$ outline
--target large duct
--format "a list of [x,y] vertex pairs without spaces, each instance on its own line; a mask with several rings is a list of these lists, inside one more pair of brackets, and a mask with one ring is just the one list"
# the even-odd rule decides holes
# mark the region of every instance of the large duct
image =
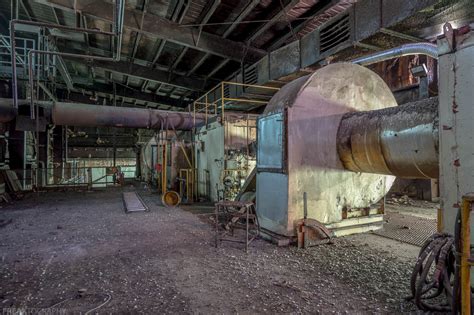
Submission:
[[[188,112],[176,112],[151,109],[92,105],[77,103],[38,101],[38,105],[46,109],[46,112],[51,113],[50,122],[56,125],[63,125],[83,127],[111,127],[138,128],[190,130],[195,126],[201,125],[205,122],[205,118],[204,114],[197,113],[196,116]],[[0,99],[0,123],[8,122],[14,119],[16,115],[16,110],[12,107],[13,99]],[[18,105],[29,104],[28,100],[19,100]]]
[[438,98],[432,98],[400,106],[380,110],[348,113],[343,116],[337,133],[337,148],[339,156],[345,168],[355,172],[360,172],[393,175],[406,178],[439,178],[438,125]]
[[191,112],[177,112],[149,109],[107,106],[88,105],[68,103],[55,103],[52,109],[52,122],[57,125],[79,126],[86,127],[112,127],[145,128],[158,129],[163,128],[181,130],[190,130],[195,126],[204,122],[204,117],[201,115],[196,115],[196,120]]

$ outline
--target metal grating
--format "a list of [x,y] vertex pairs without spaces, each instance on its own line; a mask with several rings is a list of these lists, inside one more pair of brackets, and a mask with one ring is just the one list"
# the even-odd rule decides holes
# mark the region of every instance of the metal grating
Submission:
[[321,29],[320,34],[320,46],[321,54],[349,40],[351,32],[350,27],[349,19],[349,15],[345,15],[338,19]]
[[422,246],[427,239],[437,231],[437,223],[435,219],[425,218],[393,212],[385,213],[385,222],[382,229],[374,231],[374,234],[418,246]]

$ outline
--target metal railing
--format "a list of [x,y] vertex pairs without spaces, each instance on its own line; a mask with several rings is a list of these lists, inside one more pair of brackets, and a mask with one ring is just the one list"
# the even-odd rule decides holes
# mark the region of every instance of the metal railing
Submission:
[[88,166],[47,168],[16,169],[12,170],[16,175],[18,183],[24,191],[31,190],[35,188],[58,188],[62,187],[75,188],[83,187],[88,188],[105,187],[117,184],[123,183],[123,180],[128,179],[135,178],[135,165],[117,165],[116,167],[108,166],[96,166],[86,167]]
[[[37,45],[35,39],[16,37],[15,54],[17,73],[18,78],[26,78],[29,76],[28,69],[29,61],[28,54],[33,51],[35,51]],[[12,73],[11,69],[12,65],[11,48],[11,41],[10,36],[0,35],[0,72],[2,77],[11,77]],[[41,56],[32,55],[32,62],[34,71],[39,74],[39,79],[44,80],[51,76],[56,76],[57,66],[58,60],[57,56],[53,56],[53,58],[44,57],[42,64],[37,62]],[[49,41],[45,41],[44,45],[46,50],[49,51],[50,47]]]
[[[22,69],[21,73],[17,73],[25,78],[28,74],[28,54],[30,50],[36,50],[36,41],[33,39],[24,38],[16,37],[16,61],[18,68]],[[0,69],[3,77],[7,74],[11,77],[11,51],[10,36],[0,35]]]
[[248,112],[267,104],[270,99],[280,88],[274,87],[257,85],[234,82],[223,81],[193,102],[193,114],[195,119],[197,113],[204,113],[206,124],[207,124],[210,117],[216,117],[221,116],[221,121],[223,122],[225,118],[225,110],[243,111]]

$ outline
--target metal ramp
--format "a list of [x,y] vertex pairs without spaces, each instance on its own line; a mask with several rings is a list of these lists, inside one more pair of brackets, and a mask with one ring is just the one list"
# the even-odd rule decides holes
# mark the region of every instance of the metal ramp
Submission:
[[123,195],[123,200],[126,212],[135,212],[148,211],[148,208],[140,197],[136,192],[124,192]]

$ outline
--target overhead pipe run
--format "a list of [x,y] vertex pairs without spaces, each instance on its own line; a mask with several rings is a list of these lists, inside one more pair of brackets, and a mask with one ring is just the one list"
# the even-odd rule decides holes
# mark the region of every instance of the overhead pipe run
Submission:
[[352,63],[357,64],[364,66],[370,65],[376,63],[395,58],[410,55],[415,55],[417,54],[426,55],[435,59],[438,59],[438,52],[436,44],[426,43],[413,43],[411,44],[407,44],[394,48],[375,53],[370,55],[361,57],[351,61]]
[[[52,122],[56,125],[62,125],[86,127],[116,127],[139,128],[162,129],[191,130],[194,126],[194,117],[192,113],[186,112],[178,112],[149,109],[91,105],[68,103],[58,103],[53,104],[52,113]],[[205,116],[196,114],[196,126],[205,122]]]
[[406,178],[439,178],[438,125],[438,98],[432,98],[395,107],[372,111],[358,112],[352,112],[344,115],[339,126],[337,136],[337,150],[340,158],[345,168],[352,171],[390,175]]
[[[56,125],[62,125],[84,127],[112,127],[135,128],[164,129],[190,130],[205,123],[205,114],[199,113],[193,114],[189,112],[179,112],[140,108],[122,107],[91,105],[79,103],[74,103],[43,101],[36,102],[45,109],[47,119],[52,123]],[[13,120],[16,116],[16,112],[12,106],[12,99],[0,99],[0,123],[5,123]],[[29,100],[18,100],[19,105],[25,104],[29,104]]]

